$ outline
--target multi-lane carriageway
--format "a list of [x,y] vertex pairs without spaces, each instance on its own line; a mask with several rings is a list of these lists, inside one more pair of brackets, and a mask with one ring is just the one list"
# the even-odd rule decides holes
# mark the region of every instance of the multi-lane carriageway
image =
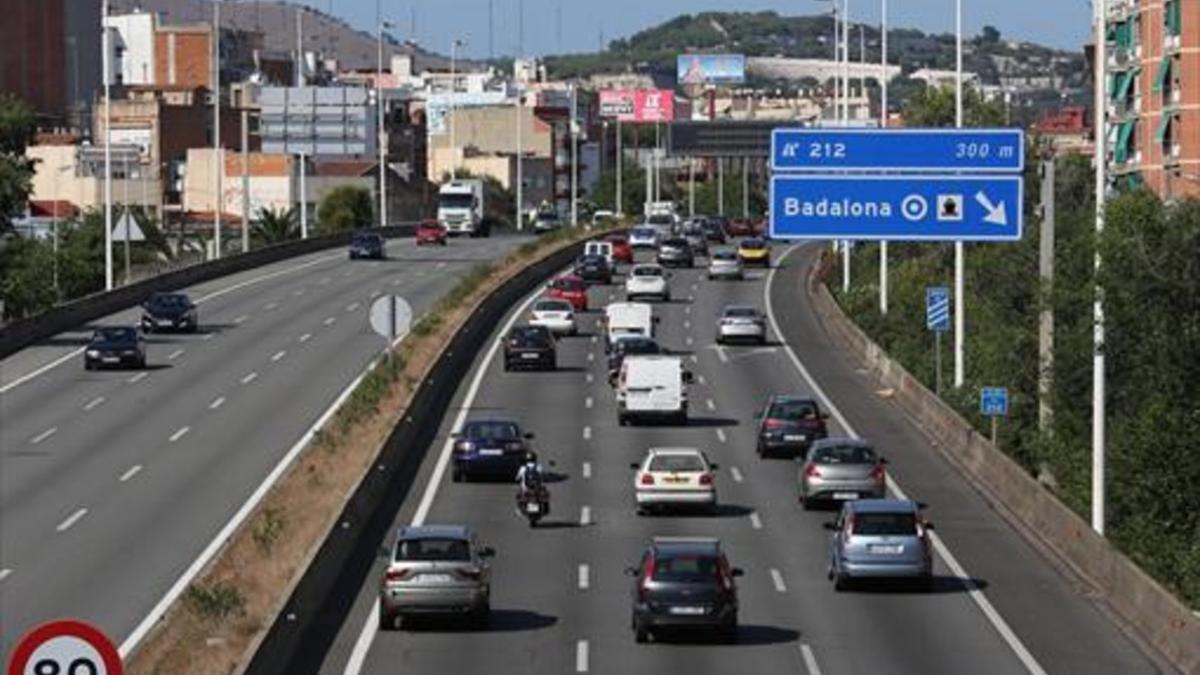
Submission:
[[[375,613],[382,559],[366,579],[323,664],[311,666],[329,674],[388,673],[955,673],[1078,673],[1124,675],[1157,672],[1161,667],[1086,597],[1083,584],[1063,572],[996,513],[938,455],[918,429],[873,390],[868,379],[824,337],[800,285],[816,248],[788,249],[777,268],[739,283],[707,282],[701,270],[677,271],[671,281],[675,302],[655,305],[663,346],[685,353],[696,378],[691,391],[692,420],[687,427],[618,427],[594,311],[585,315],[585,335],[561,340],[557,373],[505,373],[495,347],[480,354],[472,374],[464,380],[395,523],[471,524],[498,553],[493,564],[493,620],[484,632],[437,623],[414,631],[378,632]],[[832,411],[831,433],[869,437],[890,461],[891,491],[927,502],[937,536],[936,584],[929,594],[891,587],[835,593],[825,577],[827,540],[821,524],[833,514],[803,512],[796,503],[794,465],[784,460],[758,460],[753,450],[753,414],[772,391],[810,393]],[[636,645],[630,630],[630,579],[622,574],[654,535],[719,536],[733,563],[747,570],[740,583],[742,625],[737,645],[713,645],[703,641]],[[446,471],[449,433],[471,414],[515,415],[534,433],[542,459],[554,459],[564,480],[552,484],[553,512],[549,524],[532,531],[512,510],[512,484],[452,484]],[[630,464],[650,446],[702,447],[721,467],[717,481],[722,507],[716,516],[637,517],[633,510]],[[769,312],[773,343],[767,348],[714,346],[714,317],[726,303],[751,303]],[[617,286],[592,289],[593,308],[621,296]],[[529,301],[513,309],[508,322],[525,320]],[[776,261],[786,247],[776,244]]]
[[[202,328],[197,335],[153,335],[148,338],[148,370],[84,372],[81,354],[86,326],[15,354],[0,363],[0,654],[8,655],[23,632],[48,619],[73,616],[96,624],[128,653],[249,510],[253,499],[384,344],[368,326],[367,313],[372,299],[386,293],[403,296],[420,314],[474,265],[504,254],[525,240],[514,236],[478,240],[456,239],[447,247],[416,248],[411,239],[390,242],[388,261],[349,261],[343,248],[291,259],[185,289],[198,301]],[[96,324],[132,324],[140,315],[132,310],[99,320]]]

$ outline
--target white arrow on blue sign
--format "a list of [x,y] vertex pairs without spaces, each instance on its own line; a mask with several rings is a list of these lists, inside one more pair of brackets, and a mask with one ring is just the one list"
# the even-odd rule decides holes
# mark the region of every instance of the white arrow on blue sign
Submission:
[[926,291],[926,321],[928,330],[936,332],[948,332],[950,328],[950,293],[948,287],[928,287]]
[[1006,416],[1008,412],[1008,390],[1004,387],[985,387],[981,389],[980,400],[981,414],[985,416],[997,417],[1002,416]]

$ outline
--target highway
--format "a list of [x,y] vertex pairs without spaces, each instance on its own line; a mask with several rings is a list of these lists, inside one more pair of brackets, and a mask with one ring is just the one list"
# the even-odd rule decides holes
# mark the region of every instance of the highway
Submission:
[[[0,606],[3,653],[8,653],[22,633],[44,620],[67,616],[95,623],[128,652],[165,606],[164,599],[184,588],[187,575],[198,569],[256,491],[385,344],[366,320],[372,298],[386,293],[405,297],[419,315],[475,264],[504,254],[528,239],[506,236],[482,240],[456,239],[447,247],[416,247],[411,239],[390,241],[387,261],[349,261],[342,247],[258,268],[186,289],[199,304],[201,330],[195,335],[154,334],[148,337],[148,370],[84,372],[81,352],[87,330],[60,335],[0,362]],[[97,324],[132,324],[141,312],[132,310],[102,319]]]
[[[661,344],[686,355],[697,378],[690,393],[692,419],[687,427],[618,427],[612,392],[605,380],[603,341],[595,331],[596,307],[622,295],[618,286],[594,288],[584,336],[561,340],[557,373],[505,373],[496,349],[480,355],[471,376],[465,379],[409,495],[394,524],[470,524],[494,548],[491,627],[482,631],[437,624],[411,631],[378,632],[374,611],[384,560],[378,560],[319,670],[328,674],[404,673],[827,673],[1106,673],[1128,675],[1157,672],[1161,668],[1086,596],[1079,581],[1065,574],[990,508],[936,452],[917,428],[879,396],[849,361],[828,343],[800,287],[815,246],[791,250],[771,273],[753,272],[745,282],[708,282],[700,269],[674,272],[672,304],[655,303]],[[891,462],[892,492],[927,502],[938,535],[935,590],[927,594],[890,587],[835,593],[826,577],[828,512],[804,512],[796,502],[795,467],[789,460],[759,460],[754,453],[754,414],[769,393],[813,393],[833,412],[830,433],[866,436]],[[732,564],[747,571],[739,581],[741,626],[738,645],[713,645],[703,641],[636,645],[630,627],[630,579],[623,575],[654,535],[719,536]],[[516,415],[536,437],[541,460],[554,460],[562,479],[551,484],[552,514],[543,527],[533,530],[513,512],[513,484],[453,484],[445,467],[448,434],[470,414]],[[722,507],[717,515],[635,516],[629,465],[652,446],[698,446],[720,465],[717,482]],[[727,303],[751,303],[770,311],[773,340],[767,348],[714,346],[714,319]],[[510,314],[510,321],[525,319],[527,303]],[[776,243],[776,261],[786,247]]]

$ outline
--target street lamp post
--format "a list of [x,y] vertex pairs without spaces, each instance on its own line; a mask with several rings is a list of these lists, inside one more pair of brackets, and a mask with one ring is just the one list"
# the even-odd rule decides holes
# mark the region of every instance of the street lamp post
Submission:
[[[1097,282],[1094,288],[1093,327],[1092,477],[1092,499],[1091,520],[1093,529],[1103,536],[1105,529],[1106,422],[1106,401],[1105,320],[1103,288]],[[1106,98],[1106,44],[1105,21],[1107,14],[1107,0],[1095,0],[1094,55],[1095,200],[1095,222],[1096,242],[1093,265],[1097,276],[1101,267],[1100,240],[1105,224],[1104,202],[1106,195],[1107,132],[1105,110]]]
[[[964,278],[965,274],[965,249],[963,241],[959,240],[954,243],[955,254],[954,267],[954,283],[955,287],[954,318],[955,329],[954,342],[954,387],[961,388],[964,383],[965,303]],[[956,127],[962,128],[964,124],[963,99],[963,52],[962,29],[962,0],[956,0],[956,89],[955,93]]]
[[221,98],[220,67],[221,56],[220,45],[220,32],[221,28],[220,13],[221,0],[213,3],[214,14],[213,33],[214,38],[213,67],[213,108],[214,124],[213,147],[214,197],[215,201],[214,216],[214,257],[219,260],[222,248],[221,215],[223,207],[223,193],[222,177],[224,166],[224,157],[221,148],[221,119],[220,102]]
[[516,92],[515,108],[516,112],[516,149],[515,224],[517,231],[522,231],[524,226],[524,206],[523,151],[524,100],[522,76],[517,71],[517,65],[523,61],[523,0],[518,0],[518,36],[517,55],[514,61],[514,76]]
[[[880,85],[881,90],[880,103],[880,129],[886,129],[888,125],[888,69],[887,0],[881,0],[881,52]],[[886,315],[888,311],[888,242],[884,239],[880,244],[879,253],[880,277],[879,281],[880,293],[879,299],[881,315]]]
[[388,224],[387,209],[387,146],[385,124],[386,106],[383,99],[382,88],[383,42],[383,31],[387,28],[391,28],[392,24],[382,19],[381,15],[380,0],[376,2],[378,34],[377,49],[377,69],[375,83],[378,125],[377,134],[377,142],[379,146],[379,204],[380,226],[384,228]]
[[570,86],[570,131],[569,138],[571,145],[571,175],[570,179],[571,199],[571,206],[570,215],[572,227],[578,227],[578,210],[577,206],[578,190],[578,138],[577,101],[577,87],[573,82]]
[[111,291],[114,285],[113,278],[113,269],[112,232],[113,226],[112,215],[112,167],[111,144],[111,89],[112,69],[110,29],[107,24],[109,12],[109,0],[103,0],[102,15],[102,55],[104,102],[104,128],[105,132],[104,151],[105,179],[104,183],[105,205],[105,289]]
[[457,163],[455,125],[457,82],[457,74],[456,69],[458,48],[466,44],[466,40],[457,38],[452,41],[451,49],[450,116],[449,125],[451,160],[451,179],[456,178]]

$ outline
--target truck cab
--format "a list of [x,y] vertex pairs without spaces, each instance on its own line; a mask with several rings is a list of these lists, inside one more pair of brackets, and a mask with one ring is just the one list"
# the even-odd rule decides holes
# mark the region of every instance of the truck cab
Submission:
[[439,188],[437,215],[438,222],[443,225],[451,236],[464,235],[475,237],[488,235],[484,217],[484,185],[481,179],[455,179],[444,184]]

